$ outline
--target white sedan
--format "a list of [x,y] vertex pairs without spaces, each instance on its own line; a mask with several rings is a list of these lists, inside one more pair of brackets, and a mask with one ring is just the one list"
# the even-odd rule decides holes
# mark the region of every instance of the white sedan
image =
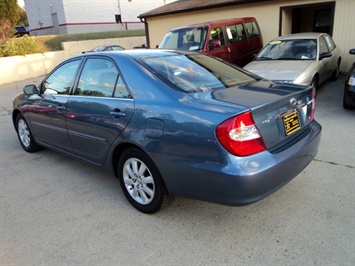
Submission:
[[255,59],[243,68],[259,76],[273,81],[306,85],[311,85],[317,89],[323,83],[329,79],[336,80],[339,75],[339,71],[341,60],[340,52],[332,38],[327,33],[299,33],[278,37],[267,44],[260,52]]

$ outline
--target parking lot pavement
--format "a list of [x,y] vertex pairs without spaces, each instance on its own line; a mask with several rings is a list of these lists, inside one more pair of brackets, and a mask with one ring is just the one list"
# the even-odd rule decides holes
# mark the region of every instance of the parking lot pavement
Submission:
[[261,201],[245,207],[231,207],[179,198],[168,208],[154,215],[146,215],[138,212],[126,201],[117,181],[113,176],[86,164],[46,149],[31,155],[23,151],[17,139],[11,120],[11,100],[22,88],[25,83],[38,83],[39,78],[0,87],[0,94],[0,235],[0,265],[241,265],[355,265],[355,185],[355,110],[343,110],[342,103],[344,76],[334,82],[328,82],[318,91],[316,107],[316,118],[323,127],[322,140],[317,158],[296,178],[280,190]]

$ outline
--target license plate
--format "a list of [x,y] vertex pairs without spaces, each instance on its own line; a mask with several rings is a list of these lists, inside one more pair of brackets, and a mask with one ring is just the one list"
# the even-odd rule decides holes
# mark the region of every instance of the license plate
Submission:
[[283,121],[285,129],[286,135],[289,135],[295,132],[301,128],[298,116],[298,113],[295,111],[283,117]]

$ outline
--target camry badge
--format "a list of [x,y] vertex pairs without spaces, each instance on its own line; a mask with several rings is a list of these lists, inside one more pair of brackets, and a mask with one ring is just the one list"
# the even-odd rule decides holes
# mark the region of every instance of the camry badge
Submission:
[[292,97],[289,101],[291,105],[296,106],[297,102],[297,99],[293,97],[293,99]]

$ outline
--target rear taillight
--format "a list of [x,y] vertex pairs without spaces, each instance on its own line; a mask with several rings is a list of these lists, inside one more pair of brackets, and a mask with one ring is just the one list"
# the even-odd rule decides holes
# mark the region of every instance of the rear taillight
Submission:
[[312,91],[312,100],[311,113],[309,119],[310,122],[313,121],[315,112],[315,102],[316,88],[313,88]]
[[265,150],[265,145],[263,140],[257,128],[253,119],[250,111],[231,118],[225,121],[217,127],[216,132],[217,137],[222,146],[229,152],[234,155],[241,156],[246,156],[258,153]]

